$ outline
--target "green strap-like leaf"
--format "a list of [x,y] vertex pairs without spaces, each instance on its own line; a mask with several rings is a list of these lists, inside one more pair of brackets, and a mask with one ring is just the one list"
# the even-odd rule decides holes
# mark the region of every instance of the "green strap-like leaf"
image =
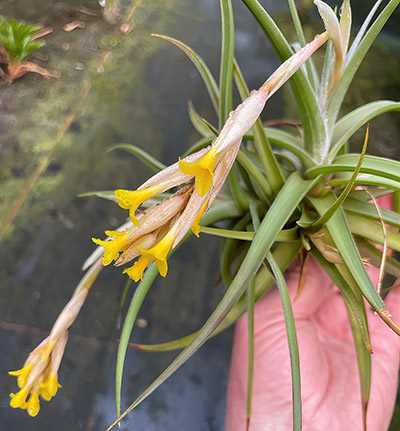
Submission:
[[[270,143],[277,146],[290,152],[298,158],[302,164],[305,169],[312,168],[315,164],[311,157],[309,155],[302,147],[302,142],[297,138],[291,134],[287,132],[275,128],[269,127],[265,127],[264,132],[268,138]],[[245,135],[245,139],[248,137]]]
[[[358,175],[355,181],[355,185],[370,185],[374,186],[383,187],[390,192],[381,191],[383,195],[390,193],[392,191],[396,191],[400,192],[400,182],[375,175],[367,174],[362,173]],[[330,185],[334,186],[347,184],[351,176],[350,172],[343,172],[336,174],[333,178],[329,180]],[[357,192],[357,190],[352,192]]]
[[[346,217],[351,231],[353,234],[367,239],[375,243],[383,245],[384,241],[383,232],[381,224],[366,218],[360,215],[352,214],[348,214]],[[393,250],[400,251],[400,234],[396,232],[386,228],[386,235],[387,247]]]
[[[382,260],[382,251],[376,247],[360,237],[356,239],[358,249],[363,258],[366,257],[369,263],[376,267],[380,267]],[[396,279],[400,277],[400,262],[394,259],[390,256],[386,256],[385,263],[385,272],[395,277]]]
[[206,64],[202,58],[192,49],[188,46],[182,42],[176,39],[163,35],[155,34],[151,35],[167,41],[173,44],[182,50],[188,57],[192,62],[198,71],[203,80],[206,87],[214,108],[217,114],[219,110],[219,92],[218,87],[214,78],[211,72]]
[[387,5],[374,22],[362,40],[354,54],[349,61],[332,93],[328,104],[327,115],[329,123],[328,130],[332,127],[337,117],[345,95],[346,95],[351,82],[366,54],[383,27],[400,2],[400,0],[390,0]]
[[193,126],[197,131],[199,133],[205,138],[211,138],[213,137],[213,133],[208,125],[208,124],[200,115],[195,109],[191,100],[189,100],[188,103],[188,111],[189,117]]
[[[306,41],[299,16],[297,10],[294,0],[288,0],[290,12],[299,43],[301,48],[306,45]],[[317,90],[318,83],[318,79],[315,68],[313,64],[312,58],[308,59],[305,64],[308,79],[312,88],[316,92]]]
[[266,214],[244,260],[228,290],[208,320],[192,342],[152,384],[146,389],[110,427],[110,429],[139,404],[145,399],[193,355],[207,340],[246,290],[274,242],[279,232],[307,193],[314,185],[316,181],[305,181],[295,172],[288,179]]
[[[335,245],[339,252],[345,264],[351,273],[358,287],[364,296],[374,309],[384,309],[386,308],[382,300],[378,294],[367,273],[357,249],[349,228],[343,209],[339,208],[335,213],[328,221],[326,225]],[[324,197],[319,199],[313,198],[309,198],[313,205],[321,215],[336,201],[334,194],[329,194]]]
[[[299,69],[289,81],[300,112],[301,119],[304,130],[304,140],[306,148],[309,153],[319,157],[319,155],[314,153],[319,151],[319,146],[326,141],[326,132],[325,125],[319,105],[315,94],[302,69]],[[293,53],[289,44],[274,21],[257,0],[242,0],[253,15],[268,38],[279,58],[282,62],[288,59]]]
[[164,164],[152,156],[147,152],[141,148],[131,144],[117,144],[108,149],[107,152],[110,152],[116,150],[124,150],[134,155],[147,166],[154,171],[158,172],[166,168]]
[[244,190],[243,185],[239,183],[239,179],[236,170],[236,165],[234,164],[230,171],[228,176],[230,189],[231,189],[231,194],[234,200],[242,211],[246,211],[249,205],[249,201],[248,192]]
[[332,140],[333,146],[327,158],[327,163],[331,163],[335,158],[339,151],[349,138],[368,121],[386,112],[395,111],[400,111],[400,102],[382,100],[369,103],[349,113],[336,123],[334,127]]
[[[376,209],[375,205],[370,203],[364,202],[354,199],[349,198],[343,203],[343,207],[347,213],[351,213],[362,216],[367,217],[376,221],[379,221],[380,219]],[[400,228],[400,216],[398,213],[381,208],[380,209],[381,214],[384,222],[394,227]]]
[[[221,237],[234,239],[246,241],[252,241],[256,233],[255,232],[251,232],[232,230],[223,229],[210,227],[201,227],[201,232],[203,233]],[[298,226],[293,228],[287,229],[280,231],[276,238],[276,242],[296,242],[299,240],[298,231]]]
[[[375,156],[367,155],[364,158],[362,166],[360,170],[360,173],[383,177],[400,183],[400,162],[393,160]],[[305,174],[307,178],[313,178],[317,175],[324,174],[322,175],[338,172],[353,172],[359,161],[359,154],[349,154],[347,155],[340,156],[330,165],[324,165],[310,169]]]
[[237,162],[241,164],[241,165],[260,188],[264,198],[269,204],[271,201],[271,197],[272,191],[269,183],[261,171],[257,167],[246,155],[242,150],[239,150],[237,157]]
[[155,264],[152,264],[146,271],[145,275],[142,282],[138,286],[131,301],[124,323],[118,347],[116,370],[116,398],[117,416],[120,416],[121,402],[122,378],[126,353],[128,344],[135,321],[142,304],[152,284],[158,273],[158,270]]
[[251,415],[252,393],[253,384],[254,366],[254,315],[255,293],[255,283],[254,278],[248,287],[247,294],[247,300],[248,306],[247,310],[248,318],[248,356],[247,397],[247,424],[249,424],[250,419]]
[[220,0],[222,27],[222,33],[221,56],[220,65],[219,88],[220,93],[219,114],[219,127],[221,130],[229,114],[232,110],[232,90],[233,68],[234,44],[234,24],[231,0]]
[[269,251],[266,259],[273,273],[280,294],[287,335],[290,359],[292,379],[292,392],[293,414],[293,431],[301,431],[302,427],[302,414],[301,391],[301,386],[300,363],[297,336],[295,324],[291,302],[286,282],[282,273],[278,265]]

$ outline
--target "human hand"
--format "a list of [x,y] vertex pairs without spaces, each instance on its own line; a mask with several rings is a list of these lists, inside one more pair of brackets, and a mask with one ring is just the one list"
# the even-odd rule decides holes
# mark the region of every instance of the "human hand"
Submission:
[[[292,302],[297,289],[300,269],[298,264],[293,265],[287,273],[286,279],[291,297],[298,338],[300,359],[303,419],[303,431],[328,431],[362,430],[362,411],[356,355],[350,326],[344,304],[339,291],[315,261],[309,258],[304,289],[297,300]],[[255,304],[255,335],[253,395],[249,431],[288,431],[292,429],[292,406],[291,373],[285,326],[279,293],[276,288]],[[388,430],[396,398],[400,351],[400,338],[367,306],[367,312],[373,353],[372,360],[371,393],[367,416],[367,431]],[[246,431],[246,412],[248,354],[247,343],[247,315],[237,321],[235,335],[228,388],[226,426],[226,431]],[[400,289],[394,289],[384,301],[396,322],[400,321]],[[376,286],[379,269],[367,268],[372,281]]]

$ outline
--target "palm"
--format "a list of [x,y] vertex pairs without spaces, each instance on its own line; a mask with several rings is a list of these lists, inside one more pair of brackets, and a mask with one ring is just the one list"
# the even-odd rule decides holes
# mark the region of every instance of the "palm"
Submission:
[[[303,414],[303,430],[362,430],[362,413],[356,357],[351,332],[342,298],[327,276],[314,261],[309,261],[304,291],[293,305],[299,344],[301,372]],[[254,431],[273,430],[290,430],[292,425],[291,375],[285,327],[279,295],[276,290],[257,302],[255,309],[255,354],[253,392],[250,429]],[[400,347],[399,339],[372,311],[367,308],[373,350],[371,394],[367,419],[368,431],[385,431],[389,425],[396,395]],[[247,321],[244,317],[237,323],[228,392],[227,431],[242,431],[246,429],[247,365]],[[400,316],[400,293],[396,290],[387,297],[386,303],[396,319]],[[295,266],[289,273],[287,280],[292,301],[298,285],[299,267]],[[369,269],[371,279],[376,282],[377,270]]]

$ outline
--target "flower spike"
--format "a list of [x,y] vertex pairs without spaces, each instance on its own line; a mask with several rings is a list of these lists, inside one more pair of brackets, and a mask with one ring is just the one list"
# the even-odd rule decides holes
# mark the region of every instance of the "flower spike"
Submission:
[[16,393],[11,393],[10,407],[26,409],[27,413],[33,418],[39,413],[40,407],[40,397],[46,401],[50,401],[56,394],[59,387],[61,387],[58,382],[58,371],[66,345],[68,337],[68,330],[77,317],[80,310],[94,281],[102,268],[101,260],[99,259],[84,276],[78,286],[72,298],[63,309],[55,323],[48,337],[43,340],[30,354],[24,365],[20,370],[14,371],[10,371],[9,374],[17,377],[17,383],[20,390]]

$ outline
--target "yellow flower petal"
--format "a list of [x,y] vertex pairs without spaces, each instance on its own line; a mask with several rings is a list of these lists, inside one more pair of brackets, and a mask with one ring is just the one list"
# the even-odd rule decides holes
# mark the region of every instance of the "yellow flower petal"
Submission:
[[216,148],[213,148],[203,156],[198,162],[193,163],[185,162],[179,158],[179,167],[182,172],[187,175],[195,176],[195,187],[197,192],[200,196],[204,196],[208,192],[212,185],[214,172],[213,171],[217,160],[215,157]]
[[26,408],[28,413],[31,417],[35,417],[38,413],[40,409],[39,397],[37,391],[31,391],[31,395],[29,399],[26,404]]
[[198,237],[199,237],[200,229],[199,223],[201,218],[204,213],[206,208],[209,201],[209,197],[203,204],[194,221],[191,227],[192,232]]
[[161,276],[164,277],[166,276],[168,269],[167,263],[166,259],[169,251],[172,246],[177,235],[174,229],[171,229],[155,246],[144,251],[141,247],[137,247],[141,253],[141,255],[149,260],[155,260],[158,269]]
[[103,256],[103,265],[106,266],[118,258],[120,252],[125,250],[129,244],[126,241],[130,233],[125,232],[113,231],[106,231],[107,236],[111,237],[116,239],[108,241],[104,241],[99,239],[93,238],[92,239],[93,242],[98,245],[105,248]]
[[39,394],[47,401],[48,401],[53,397],[55,396],[59,387],[61,387],[58,382],[58,377],[57,372],[53,377],[50,373],[46,380],[42,383],[40,383],[40,389]]
[[151,261],[149,258],[141,256],[134,264],[134,265],[124,270],[123,272],[125,275],[125,273],[136,282],[140,280],[144,281],[143,280],[143,273]]
[[130,210],[130,217],[132,222],[138,227],[139,222],[135,215],[136,209],[144,202],[160,193],[162,189],[157,185],[154,186],[147,187],[141,190],[131,191],[127,190],[119,189],[115,191],[115,195],[118,200],[118,203],[121,208]]
[[16,394],[11,393],[10,396],[11,397],[10,406],[14,408],[25,408],[23,407],[25,404],[26,398],[29,392],[29,389],[25,387],[25,388],[22,389]]
[[17,381],[18,386],[19,388],[23,388],[26,384],[29,375],[31,371],[33,365],[32,362],[28,362],[22,369],[15,371],[10,371],[9,374],[13,376],[18,376]]

